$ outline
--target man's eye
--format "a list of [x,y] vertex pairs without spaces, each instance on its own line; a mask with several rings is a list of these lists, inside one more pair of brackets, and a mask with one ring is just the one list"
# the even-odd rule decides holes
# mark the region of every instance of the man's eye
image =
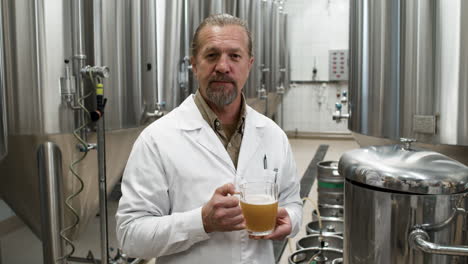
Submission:
[[241,56],[238,54],[232,54],[231,57],[237,59],[239,59]]
[[214,53],[210,53],[209,55],[208,53],[206,57],[208,58],[212,58],[216,57],[216,54]]

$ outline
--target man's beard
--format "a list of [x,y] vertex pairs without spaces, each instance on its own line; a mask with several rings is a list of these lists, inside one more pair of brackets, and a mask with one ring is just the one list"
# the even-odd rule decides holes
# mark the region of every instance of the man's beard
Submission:
[[[212,103],[218,107],[223,107],[232,103],[236,99],[238,95],[238,91],[236,82],[231,78],[225,75],[221,76],[218,75],[211,79],[210,80],[206,92],[207,99]],[[229,82],[233,85],[232,89],[220,86],[214,87],[211,86],[212,82],[217,82],[215,81]]]

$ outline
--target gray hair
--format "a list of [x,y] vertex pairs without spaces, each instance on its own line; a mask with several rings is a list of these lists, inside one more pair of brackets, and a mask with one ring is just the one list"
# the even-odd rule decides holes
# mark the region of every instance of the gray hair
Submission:
[[242,27],[245,31],[248,37],[248,50],[249,56],[253,57],[252,44],[252,35],[247,25],[246,21],[228,14],[213,14],[203,20],[196,30],[192,40],[191,49],[192,56],[196,57],[199,49],[199,34],[204,27],[209,26],[218,26],[222,27],[228,25],[236,25]]

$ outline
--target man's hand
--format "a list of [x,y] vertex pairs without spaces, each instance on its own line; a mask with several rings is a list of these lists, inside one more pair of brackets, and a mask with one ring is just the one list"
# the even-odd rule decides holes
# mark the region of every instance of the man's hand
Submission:
[[226,184],[214,190],[215,192],[210,200],[202,207],[202,218],[205,231],[208,233],[216,231],[232,231],[245,229],[245,223],[239,203],[239,199],[233,196],[229,196],[229,194],[236,194],[234,184]]
[[258,240],[259,239],[284,240],[282,239],[284,239],[291,233],[292,229],[291,221],[286,209],[279,207],[277,215],[276,226],[274,230],[270,235],[264,236],[248,236],[252,239]]

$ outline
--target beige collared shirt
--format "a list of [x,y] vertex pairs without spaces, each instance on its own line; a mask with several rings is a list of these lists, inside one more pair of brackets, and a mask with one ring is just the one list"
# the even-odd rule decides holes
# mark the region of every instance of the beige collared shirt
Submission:
[[221,141],[229,155],[235,167],[237,168],[237,164],[242,140],[244,129],[245,120],[246,114],[246,105],[244,95],[242,94],[241,110],[241,114],[239,119],[237,123],[231,124],[222,124],[216,115],[212,110],[198,91],[197,91],[195,95],[194,101],[202,116],[206,120],[210,126],[215,132],[218,137]]

